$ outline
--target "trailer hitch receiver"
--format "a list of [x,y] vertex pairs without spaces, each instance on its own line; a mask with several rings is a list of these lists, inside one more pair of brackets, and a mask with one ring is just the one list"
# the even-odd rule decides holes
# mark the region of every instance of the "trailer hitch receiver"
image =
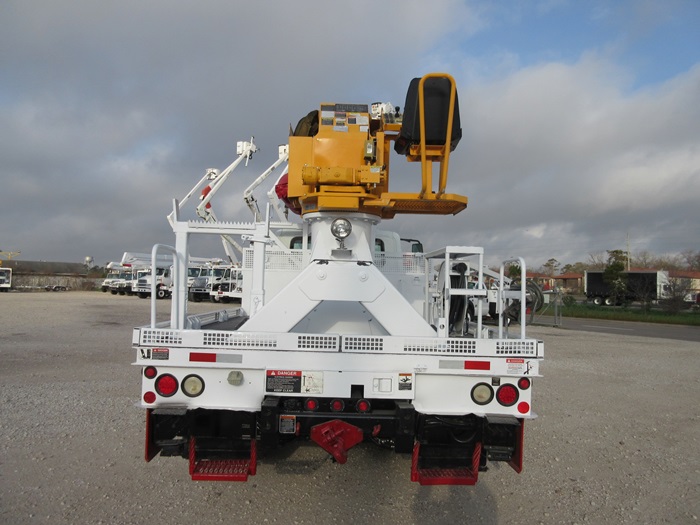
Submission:
[[310,435],[311,439],[330,454],[338,463],[343,464],[347,462],[348,454],[348,450],[357,444],[363,441],[364,436],[362,429],[341,420],[336,419],[315,426],[311,428]]

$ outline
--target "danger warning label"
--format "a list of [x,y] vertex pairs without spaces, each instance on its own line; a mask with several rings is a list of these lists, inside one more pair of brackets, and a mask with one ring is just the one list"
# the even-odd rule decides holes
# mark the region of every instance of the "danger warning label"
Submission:
[[506,358],[507,368],[507,373],[514,375],[521,375],[525,373],[527,369],[526,364],[524,359],[516,358]]
[[302,372],[300,371],[284,370],[267,370],[266,377],[266,392],[289,393],[301,393]]

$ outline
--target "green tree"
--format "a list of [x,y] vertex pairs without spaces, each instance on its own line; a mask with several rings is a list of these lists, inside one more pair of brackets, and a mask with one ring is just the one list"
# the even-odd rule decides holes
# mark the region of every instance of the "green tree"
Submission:
[[627,259],[627,253],[622,250],[612,250],[608,252],[608,262],[603,272],[603,280],[608,283],[611,289],[611,298],[614,304],[621,304],[625,301],[625,297],[627,288],[627,281],[625,272]]
[[560,265],[559,261],[554,258],[550,258],[547,262],[542,265],[541,269],[542,273],[551,277],[555,275]]

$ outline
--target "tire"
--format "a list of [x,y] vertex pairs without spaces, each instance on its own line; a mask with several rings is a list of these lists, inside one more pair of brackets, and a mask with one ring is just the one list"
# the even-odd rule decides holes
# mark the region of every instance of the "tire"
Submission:
[[611,297],[606,297],[604,301],[604,304],[607,306],[614,306],[615,304],[615,303]]
[[163,299],[167,297],[167,291],[163,288],[159,288],[156,293],[156,298],[159,299]]
[[603,298],[597,296],[592,299],[592,303],[597,306],[601,306],[603,303]]
[[148,294],[144,292],[140,292],[137,294],[140,299],[144,299],[148,298],[149,294]]
[[117,295],[118,293],[118,291],[114,290],[110,290],[110,293],[113,295]]

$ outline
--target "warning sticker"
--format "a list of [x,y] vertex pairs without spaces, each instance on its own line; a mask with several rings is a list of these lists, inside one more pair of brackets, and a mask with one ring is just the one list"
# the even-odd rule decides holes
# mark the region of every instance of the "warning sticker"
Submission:
[[301,387],[303,393],[310,394],[323,394],[323,372],[303,372],[302,379]]
[[157,360],[169,360],[169,349],[167,348],[153,348],[152,353],[152,359]]
[[400,373],[399,375],[398,390],[412,390],[413,379],[413,375],[409,373]]
[[289,393],[301,393],[302,375],[302,371],[282,370],[267,370],[266,377],[266,392]]
[[283,434],[294,434],[296,431],[296,416],[292,415],[279,415],[279,432]]
[[527,369],[526,364],[524,359],[518,358],[509,358],[505,360],[507,365],[506,374],[521,375],[525,374]]

